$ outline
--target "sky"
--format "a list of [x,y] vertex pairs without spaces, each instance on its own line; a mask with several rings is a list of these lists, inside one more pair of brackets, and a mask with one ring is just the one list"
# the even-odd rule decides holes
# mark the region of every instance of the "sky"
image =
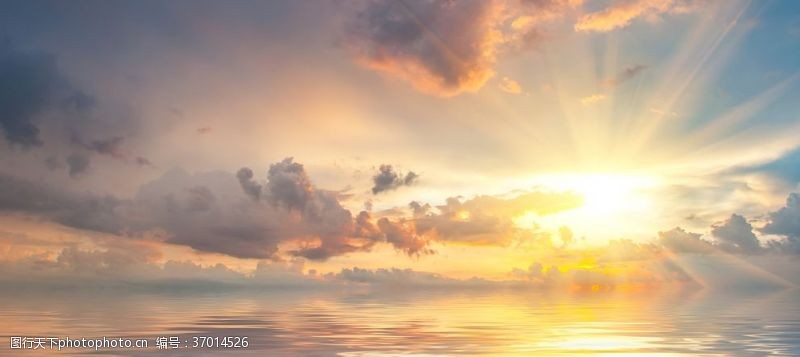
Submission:
[[540,286],[627,286],[759,284],[797,287],[800,246],[800,71],[800,6],[794,1],[635,0],[382,1],[3,1],[0,13],[0,271],[7,280],[42,281],[194,279],[220,281],[309,283],[399,281],[436,284],[526,284]]

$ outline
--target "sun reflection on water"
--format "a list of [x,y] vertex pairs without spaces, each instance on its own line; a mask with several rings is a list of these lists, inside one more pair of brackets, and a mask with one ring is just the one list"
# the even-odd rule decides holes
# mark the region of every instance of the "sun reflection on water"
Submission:
[[[252,345],[236,354],[255,355],[423,356],[470,355],[570,355],[687,356],[710,355],[797,355],[800,351],[800,319],[797,291],[738,296],[689,291],[614,292],[547,293],[519,290],[486,292],[470,289],[451,291],[410,291],[386,289],[379,292],[315,291],[185,293],[106,291],[87,293],[63,292],[4,292],[0,297],[0,330],[3,336],[99,336],[153,339],[157,336],[249,336]],[[114,351],[116,355],[142,355],[159,354],[157,349],[146,350]],[[220,355],[220,350],[192,350],[193,355]],[[10,350],[0,349],[0,355]]]

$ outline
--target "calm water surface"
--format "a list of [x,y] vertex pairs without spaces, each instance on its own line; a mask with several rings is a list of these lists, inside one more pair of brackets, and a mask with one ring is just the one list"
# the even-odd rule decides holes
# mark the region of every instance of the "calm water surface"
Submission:
[[[210,355],[232,354],[239,355],[363,356],[517,355],[742,356],[800,356],[800,294],[796,291],[777,291],[754,294],[714,293],[708,291],[628,293],[546,293],[517,290],[488,292],[479,290],[440,291],[279,291],[264,292],[240,291],[233,292],[96,290],[90,291],[22,291],[18,289],[2,289],[0,293],[0,355]],[[150,345],[147,349],[115,350],[20,351],[10,349],[10,336],[53,337],[147,338]],[[196,336],[248,336],[249,348],[236,350],[188,348],[160,350],[155,347],[155,339],[161,336],[178,336],[182,345]]]

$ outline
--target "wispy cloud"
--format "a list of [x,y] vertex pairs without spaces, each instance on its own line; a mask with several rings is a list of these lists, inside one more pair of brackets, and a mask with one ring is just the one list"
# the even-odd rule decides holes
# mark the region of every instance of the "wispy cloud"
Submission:
[[581,99],[580,101],[582,105],[587,106],[595,104],[606,99],[606,95],[598,93],[597,94],[593,94],[582,98]]
[[500,89],[504,92],[511,94],[522,94],[523,92],[522,86],[515,80],[508,77],[503,77],[501,81],[500,81],[498,85]]
[[683,13],[691,11],[696,8],[694,0],[627,0],[623,1],[615,1],[608,7],[602,10],[583,15],[577,22],[574,27],[576,31],[597,32],[608,32],[616,29],[625,27],[635,20],[642,18],[651,21],[656,21],[660,15],[670,13]]

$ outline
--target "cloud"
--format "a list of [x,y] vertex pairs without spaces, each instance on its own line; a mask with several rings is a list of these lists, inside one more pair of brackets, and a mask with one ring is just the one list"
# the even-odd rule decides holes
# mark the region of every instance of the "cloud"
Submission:
[[516,81],[508,77],[504,77],[498,85],[501,90],[507,93],[512,94],[521,94],[523,91],[521,85]]
[[270,197],[274,203],[284,206],[289,209],[301,211],[302,212],[308,209],[315,209],[315,206],[311,204],[314,194],[314,188],[302,164],[294,162],[292,158],[286,158],[280,162],[271,165],[268,171],[268,180],[266,188],[269,190]]
[[[252,171],[247,168],[241,169],[237,175],[242,189],[250,196],[268,204],[273,210],[273,214],[287,217],[280,221],[292,225],[282,230],[293,232],[294,237],[289,236],[282,239],[289,240],[306,235],[313,236],[315,241],[290,252],[294,255],[317,260],[324,260],[336,255],[357,251],[370,250],[375,243],[386,242],[411,256],[429,252],[425,248],[427,242],[416,236],[413,230],[400,222],[394,222],[386,218],[379,219],[376,226],[368,212],[362,211],[354,218],[352,213],[341,205],[335,192],[318,189],[313,185],[302,164],[296,162],[290,157],[271,165],[267,173],[267,179],[263,192],[256,188],[261,186],[253,181]],[[415,176],[407,176],[409,184]],[[294,220],[291,216],[292,212],[298,214]]]
[[711,253],[714,249],[713,245],[707,241],[701,239],[701,234],[688,232],[679,227],[677,227],[667,231],[658,232],[658,241],[661,246],[675,253],[700,253],[702,254]]
[[400,187],[413,185],[417,180],[419,176],[415,173],[411,171],[404,175],[395,171],[392,165],[384,165],[379,166],[379,172],[373,176],[373,182],[372,193],[377,194],[396,189]]
[[153,166],[151,162],[145,157],[133,155],[124,149],[125,138],[121,136],[116,136],[106,139],[94,140],[87,142],[83,142],[77,135],[73,134],[72,142],[89,151],[101,155],[105,155],[124,162],[131,162],[139,166]]
[[[106,139],[83,140],[104,130],[115,131],[121,125],[126,126],[130,123],[110,124],[108,120],[98,120],[93,113],[98,103],[94,97],[75,87],[58,68],[55,56],[44,52],[22,51],[13,48],[8,41],[0,41],[0,113],[0,129],[6,142],[12,147],[18,147],[24,149],[43,148],[53,154],[63,150],[86,150],[101,155],[105,155],[142,166],[152,166],[149,160],[141,156],[134,156],[123,149],[124,137],[112,134]],[[78,153],[66,158],[70,176],[74,178],[86,172],[90,160],[88,156]],[[53,169],[58,168],[55,159],[48,162],[48,168]]]
[[90,164],[90,160],[87,156],[80,154],[75,153],[70,155],[66,158],[66,164],[67,162],[69,176],[75,178],[80,176],[88,171]]
[[800,254],[800,196],[796,193],[791,193],[787,198],[785,206],[774,212],[768,214],[767,224],[758,231],[767,234],[771,234],[784,236],[786,240],[782,242],[773,243],[773,248],[783,251]]
[[249,168],[244,167],[237,172],[236,176],[244,192],[255,200],[259,200],[261,196],[262,189],[261,185],[253,181],[254,172]]
[[448,198],[445,205],[438,206],[434,213],[429,205],[422,205],[417,202],[411,202],[410,207],[414,212],[414,222],[417,234],[424,235],[432,235],[436,240],[483,245],[504,245],[515,239],[522,239],[526,237],[527,230],[518,228],[512,220],[526,213],[531,212],[541,215],[546,215],[579,207],[582,203],[582,198],[572,193],[530,192],[507,198],[483,195],[464,201],[457,197]]
[[778,157],[770,161],[753,165],[740,167],[732,169],[731,172],[735,174],[748,174],[753,173],[765,175],[773,179],[784,186],[792,187],[800,183],[800,147],[799,147],[782,154]]
[[96,153],[109,156],[120,159],[125,159],[127,156],[122,149],[122,145],[125,138],[118,136],[103,140],[95,140],[88,143],[81,143],[85,148]]
[[634,78],[639,75],[649,67],[645,65],[638,64],[633,66],[627,67],[615,76],[604,81],[603,84],[608,87],[615,87],[620,85]]
[[426,248],[428,244],[428,240],[416,233],[413,224],[409,224],[405,222],[394,222],[384,217],[378,220],[377,225],[381,232],[384,236],[386,241],[392,244],[395,248],[404,252],[409,255],[431,254],[433,251]]
[[739,252],[747,254],[757,253],[761,248],[759,241],[753,232],[753,228],[750,223],[745,220],[741,215],[732,214],[726,221],[715,223],[712,227],[712,235],[718,239],[720,247],[726,251]]
[[603,94],[594,94],[581,98],[581,104],[585,106],[592,105],[606,99],[606,96]]
[[[72,193],[60,187],[18,179],[4,174],[0,175],[0,211],[22,212],[43,217],[66,226],[134,238],[144,235],[154,236],[168,243],[187,246],[200,251],[214,252],[242,258],[277,259],[279,255],[286,254],[319,260],[351,252],[369,250],[377,243],[387,243],[410,255],[428,254],[427,240],[417,235],[412,223],[384,218],[374,219],[365,211],[355,216],[338,202],[338,193],[315,188],[302,165],[288,158],[270,166],[265,185],[255,184],[253,171],[244,167],[235,175],[222,172],[191,174],[173,168],[157,179],[141,186],[132,199],[122,199],[111,196],[98,196],[88,193]],[[67,160],[78,175],[85,157],[77,155]],[[278,251],[283,242],[295,247],[285,251]]]
[[350,283],[384,286],[384,285],[401,286],[434,287],[441,287],[481,283],[481,285],[488,285],[492,283],[482,280],[468,281],[460,280],[446,277],[439,274],[417,271],[410,269],[389,268],[367,269],[355,267],[351,268],[344,268],[339,273],[328,275],[328,279]]
[[800,195],[797,193],[790,193],[786,200],[785,206],[774,212],[769,213],[768,218],[768,222],[760,231],[767,234],[775,234],[795,238],[800,238]]
[[496,59],[496,52],[503,39],[497,28],[501,23],[502,10],[498,3],[486,1],[470,1],[424,1],[406,2],[384,1],[368,1],[362,6],[347,27],[346,44],[362,65],[408,81],[419,91],[443,96],[450,96],[465,92],[475,92],[494,74],[493,66]]
[[3,130],[4,137],[9,144],[25,148],[40,146],[44,143],[40,137],[39,116],[47,110],[57,106],[58,97],[66,83],[57,68],[55,59],[52,55],[36,52],[22,52],[14,50],[7,41],[0,41],[0,113],[0,126]]
[[88,230],[111,233],[117,233],[122,229],[115,212],[124,202],[111,196],[102,196],[87,194],[80,194],[67,191],[41,183],[28,181],[0,173],[0,211],[29,213],[48,218],[58,223],[71,227]]
[[627,26],[636,19],[643,18],[649,21],[654,21],[664,14],[684,13],[692,11],[696,8],[695,1],[691,0],[624,0],[614,2],[608,7],[600,11],[588,13],[582,16],[577,22],[574,27],[575,31],[596,32],[608,32],[618,28],[623,28]]

